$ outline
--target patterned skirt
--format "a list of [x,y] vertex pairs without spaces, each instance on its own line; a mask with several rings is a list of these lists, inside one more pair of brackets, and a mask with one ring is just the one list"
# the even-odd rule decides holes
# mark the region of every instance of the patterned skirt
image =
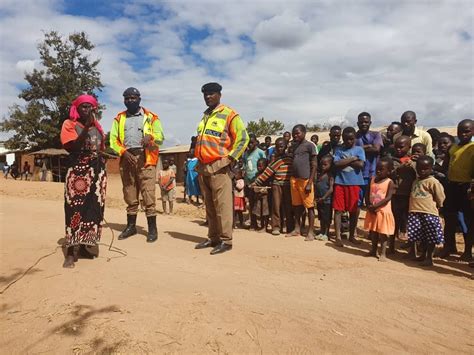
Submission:
[[443,230],[441,224],[440,218],[438,216],[425,213],[414,212],[410,212],[408,216],[408,223],[407,227],[408,237],[411,242],[425,242],[435,244],[440,244],[444,242],[444,237]]
[[96,245],[100,240],[101,233],[102,229],[101,224],[104,214],[105,201],[107,180],[105,166],[105,158],[101,157],[94,153],[82,153],[75,157],[71,157],[73,161],[71,166],[67,172],[65,183],[65,241],[64,246],[89,245]]

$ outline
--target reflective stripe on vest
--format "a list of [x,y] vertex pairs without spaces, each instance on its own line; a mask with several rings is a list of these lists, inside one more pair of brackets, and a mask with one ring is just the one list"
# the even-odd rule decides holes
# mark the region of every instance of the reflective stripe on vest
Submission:
[[226,119],[227,117],[227,115],[219,113],[217,113],[216,116],[216,118]]
[[[156,165],[158,161],[159,150],[157,145],[156,149],[145,149],[145,166],[152,165]],[[149,112],[144,112],[143,117],[143,135],[152,135],[153,137],[152,122],[153,118],[153,114]],[[125,128],[126,116],[126,112],[120,113],[119,122],[119,129],[118,136],[120,141],[124,143]]]
[[233,143],[229,135],[229,127],[232,120],[237,114],[231,109],[223,105],[217,112],[212,112],[209,116],[205,116],[201,121],[198,127],[198,137],[195,150],[195,155],[202,163],[209,163],[221,158],[227,156],[232,148]]

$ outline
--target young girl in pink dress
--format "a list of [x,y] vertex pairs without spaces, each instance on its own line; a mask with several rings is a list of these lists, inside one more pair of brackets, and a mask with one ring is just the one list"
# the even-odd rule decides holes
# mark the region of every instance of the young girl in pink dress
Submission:
[[243,213],[245,211],[244,182],[242,169],[238,169],[235,175],[233,192],[234,196],[234,215],[233,228],[236,229],[237,218],[240,224],[240,228],[244,228]]
[[390,158],[381,158],[377,164],[376,169],[376,176],[372,178],[369,189],[367,189],[366,197],[367,213],[365,219],[365,223],[364,227],[369,231],[369,235],[372,241],[372,248],[368,255],[378,257],[377,251],[379,240],[381,243],[382,249],[379,257],[379,261],[386,261],[386,250],[389,236],[394,234],[395,228],[395,224],[391,206],[391,200],[394,190],[394,182],[389,178],[392,168],[392,162]]

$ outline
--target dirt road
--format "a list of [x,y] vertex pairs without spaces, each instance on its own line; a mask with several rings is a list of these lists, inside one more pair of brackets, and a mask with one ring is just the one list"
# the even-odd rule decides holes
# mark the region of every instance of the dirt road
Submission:
[[[194,244],[205,238],[206,229],[198,224],[202,210],[180,203],[176,216],[158,216],[159,241],[148,245],[143,234],[124,241],[115,241],[114,245],[127,251],[125,258],[101,245],[100,257],[94,260],[79,260],[75,269],[62,269],[62,250],[42,260],[26,276],[0,295],[0,348],[6,353],[206,353],[474,353],[474,325],[472,269],[455,261],[436,260],[433,269],[421,269],[414,263],[404,262],[400,255],[384,264],[362,256],[368,247],[366,240],[359,248],[335,249],[330,242],[304,242],[302,238],[287,238],[240,230],[235,233],[234,251],[210,257],[208,250],[194,250]],[[1,203],[1,257],[0,290],[18,277],[41,256],[53,252],[63,234],[63,217],[62,184],[4,180],[0,181]],[[115,233],[123,228],[125,217],[119,180],[111,178],[109,184],[106,218]],[[111,230],[104,229],[103,243],[111,242]],[[139,215],[138,223],[146,227],[145,216]]]

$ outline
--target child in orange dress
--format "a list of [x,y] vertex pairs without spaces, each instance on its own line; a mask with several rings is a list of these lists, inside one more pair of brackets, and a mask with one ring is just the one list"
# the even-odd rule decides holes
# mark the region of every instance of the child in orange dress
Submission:
[[378,242],[381,242],[382,249],[379,257],[379,261],[386,261],[386,251],[388,240],[390,235],[394,234],[395,228],[395,222],[391,207],[391,200],[394,190],[394,183],[389,177],[393,165],[391,159],[384,157],[379,160],[376,167],[376,176],[371,179],[370,186],[365,196],[367,208],[365,220],[364,228],[369,230],[369,236],[372,241],[372,248],[368,255],[377,257]]

